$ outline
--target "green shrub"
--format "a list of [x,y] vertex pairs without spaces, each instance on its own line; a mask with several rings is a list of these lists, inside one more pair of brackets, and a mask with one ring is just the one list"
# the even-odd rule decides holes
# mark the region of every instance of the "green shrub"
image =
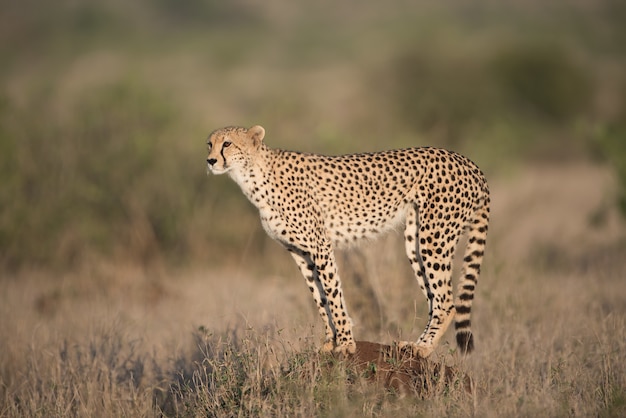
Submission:
[[624,218],[626,218],[626,126],[619,125],[615,125],[600,131],[597,135],[597,144],[603,157],[607,160],[614,170],[617,180],[617,189],[616,204]]
[[79,101],[71,117],[62,120],[53,110],[53,94],[42,94],[22,109],[6,102],[2,109],[2,161],[0,203],[3,209],[0,221],[0,245],[2,249],[2,262],[7,265],[19,265],[25,263],[72,263],[89,251],[112,252],[114,245],[132,251],[148,251],[155,241],[173,239],[176,218],[168,194],[172,185],[164,185],[158,181],[169,165],[168,158],[176,154],[177,150],[165,151],[164,138],[174,119],[174,114],[164,101],[146,89],[127,82],[96,89]]
[[529,43],[519,45],[509,46],[497,54],[493,63],[493,71],[496,79],[505,94],[513,105],[523,109],[527,109],[537,115],[560,122],[577,116],[588,108],[592,94],[592,80],[583,67],[577,64],[564,48],[554,45],[542,43]]
[[481,74],[480,64],[463,59],[450,59],[431,52],[408,51],[398,55],[391,64],[386,76],[391,80],[391,96],[398,119],[410,129],[435,138],[442,145],[449,146],[458,142],[474,125],[482,123],[489,118],[489,113],[495,107],[493,91]]

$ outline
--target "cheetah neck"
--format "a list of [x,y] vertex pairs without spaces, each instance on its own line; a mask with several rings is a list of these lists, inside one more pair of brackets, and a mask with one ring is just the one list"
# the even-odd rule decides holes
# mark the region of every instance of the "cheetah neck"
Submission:
[[273,153],[274,151],[268,148],[263,144],[249,164],[244,167],[234,169],[228,172],[231,178],[238,184],[242,191],[246,196],[257,208],[261,209],[266,205],[265,196],[262,192],[262,185],[270,176]]

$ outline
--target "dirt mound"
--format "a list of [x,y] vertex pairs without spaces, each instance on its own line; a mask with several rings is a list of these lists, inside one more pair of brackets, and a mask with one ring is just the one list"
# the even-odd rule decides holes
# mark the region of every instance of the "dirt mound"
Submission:
[[354,355],[342,359],[348,362],[348,366],[359,375],[374,383],[403,394],[414,394],[420,396],[426,396],[434,390],[456,387],[463,387],[466,391],[471,392],[471,380],[469,376],[452,367],[413,355],[405,350],[401,350],[396,347],[367,341],[356,341],[357,349]]

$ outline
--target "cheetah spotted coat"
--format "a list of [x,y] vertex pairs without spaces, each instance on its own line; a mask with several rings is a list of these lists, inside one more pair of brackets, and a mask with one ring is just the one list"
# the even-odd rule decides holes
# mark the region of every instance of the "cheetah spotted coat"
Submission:
[[[208,140],[207,171],[216,174],[228,173],[257,208],[265,231],[289,251],[305,278],[324,322],[326,337],[323,350],[353,353],[356,347],[334,254],[334,248],[348,246],[366,238],[372,238],[403,224],[406,253],[419,285],[429,304],[429,319],[425,329],[416,342],[400,342],[399,346],[409,348],[416,354],[426,357],[432,352],[454,318],[458,345],[464,353],[473,350],[473,338],[470,327],[470,312],[484,252],[489,218],[489,191],[484,175],[474,163],[459,154],[445,150],[427,147],[338,156],[326,156],[267,148],[263,141],[266,130],[259,126],[248,128],[229,127],[213,131]],[[456,302],[453,298],[451,279],[454,252],[464,231],[468,234]]]

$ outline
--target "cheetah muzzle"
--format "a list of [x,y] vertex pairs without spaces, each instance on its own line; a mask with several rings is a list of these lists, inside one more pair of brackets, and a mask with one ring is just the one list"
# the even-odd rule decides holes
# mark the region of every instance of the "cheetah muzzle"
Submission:
[[[250,128],[228,127],[214,131],[208,138],[207,173],[228,174],[259,211],[262,225],[268,235],[283,245],[295,260],[308,285],[325,325],[325,341],[321,350],[349,354],[355,352],[356,346],[336,264],[334,249],[375,237],[399,225],[404,224],[405,250],[419,286],[429,302],[429,318],[425,329],[416,342],[400,342],[398,346],[410,349],[414,354],[426,357],[430,355],[454,318],[457,344],[463,354],[472,351],[474,346],[470,320],[471,307],[484,253],[489,219],[489,191],[484,175],[476,165],[464,156],[442,149],[425,147],[338,156],[317,155],[269,148],[264,144],[265,129],[259,125]],[[468,234],[455,301],[453,297],[451,280],[453,255],[463,233]]]

